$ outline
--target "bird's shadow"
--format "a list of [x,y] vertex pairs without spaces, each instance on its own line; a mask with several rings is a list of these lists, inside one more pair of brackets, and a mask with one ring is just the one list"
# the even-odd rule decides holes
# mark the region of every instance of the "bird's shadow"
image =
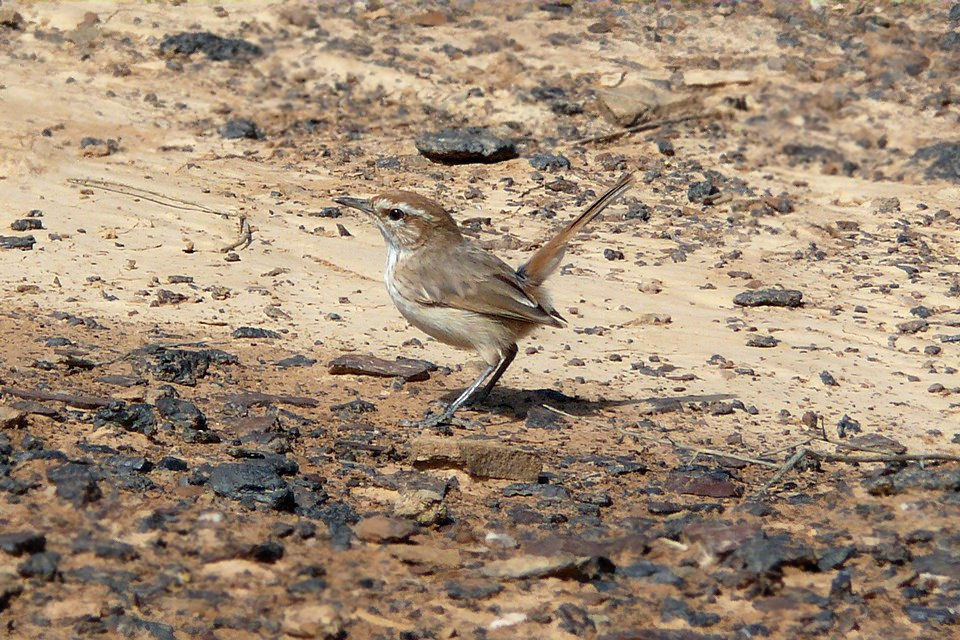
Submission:
[[[474,411],[494,411],[499,414],[512,415],[518,419],[526,419],[531,409],[545,405],[572,415],[586,417],[598,414],[604,409],[636,405],[644,405],[645,413],[664,413],[681,410],[688,403],[710,403],[730,401],[736,399],[736,395],[727,393],[717,394],[697,394],[657,396],[638,398],[602,398],[591,400],[575,396],[570,396],[552,389],[519,389],[508,387],[496,387],[486,399],[472,403],[465,408]],[[457,397],[458,392],[451,392],[444,395],[444,401],[450,401]]]

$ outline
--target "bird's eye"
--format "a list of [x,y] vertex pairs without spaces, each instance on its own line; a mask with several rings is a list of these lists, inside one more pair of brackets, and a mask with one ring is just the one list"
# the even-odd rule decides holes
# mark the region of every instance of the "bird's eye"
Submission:
[[398,208],[393,208],[388,211],[388,216],[390,220],[397,221],[401,220],[406,216],[405,212]]

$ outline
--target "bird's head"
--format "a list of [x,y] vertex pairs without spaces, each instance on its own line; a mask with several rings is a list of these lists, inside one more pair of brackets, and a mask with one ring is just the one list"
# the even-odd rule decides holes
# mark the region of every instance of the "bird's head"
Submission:
[[376,223],[386,242],[394,248],[404,250],[415,250],[429,243],[458,242],[461,238],[456,222],[439,204],[430,199],[408,191],[390,191],[368,199],[345,197],[337,197],[332,199],[339,204],[362,211]]

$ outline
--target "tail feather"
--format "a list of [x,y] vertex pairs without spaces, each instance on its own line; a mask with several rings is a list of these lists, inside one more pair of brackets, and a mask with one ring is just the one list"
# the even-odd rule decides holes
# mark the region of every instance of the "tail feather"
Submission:
[[550,276],[557,267],[563,257],[567,243],[576,234],[629,188],[633,181],[634,177],[632,173],[627,173],[620,178],[617,183],[602,195],[579,216],[558,234],[545,244],[523,265],[516,271],[520,280],[524,285],[539,286]]

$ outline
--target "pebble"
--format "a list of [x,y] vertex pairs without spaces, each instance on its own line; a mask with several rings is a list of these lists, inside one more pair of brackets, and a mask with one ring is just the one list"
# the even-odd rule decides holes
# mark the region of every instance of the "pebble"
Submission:
[[289,485],[278,473],[273,465],[262,461],[252,461],[248,462],[219,464],[210,473],[209,484],[213,491],[219,495],[243,502],[264,504],[273,509],[280,511],[292,511],[295,505],[293,492]]
[[463,129],[445,129],[438,132],[424,134],[416,139],[416,146],[419,152],[432,161],[445,164],[488,163],[493,163],[516,158],[517,154],[515,143],[492,135],[486,129],[475,127]]
[[355,535],[362,541],[376,543],[396,543],[405,541],[417,532],[417,526],[408,520],[388,517],[383,515],[374,515],[363,519],[353,527]]
[[74,504],[75,507],[80,507],[97,501],[103,496],[98,483],[101,475],[93,466],[77,462],[68,462],[47,470],[47,478],[56,485],[56,494],[61,498]]
[[665,487],[672,491],[683,494],[695,495],[703,497],[721,498],[740,497],[743,493],[743,487],[734,482],[729,472],[722,469],[710,469],[701,465],[691,465],[672,470],[665,483]]
[[512,446],[493,441],[456,438],[421,437],[411,441],[409,459],[417,469],[440,468],[459,468],[478,478],[495,478],[533,482],[538,480],[542,467],[541,457],[535,453],[522,450]]
[[563,169],[570,169],[571,165],[569,160],[564,156],[560,154],[544,153],[538,153],[529,158],[530,165],[535,169],[542,171],[555,171]]
[[223,124],[219,129],[219,133],[222,138],[229,139],[250,139],[261,140],[265,138],[263,131],[251,119],[231,119]]
[[33,235],[29,235],[27,236],[0,236],[0,249],[9,249],[32,250],[36,241]]
[[33,230],[39,230],[43,229],[43,224],[41,219],[37,218],[16,219],[10,226],[11,230],[19,232]]
[[0,549],[8,554],[15,556],[19,556],[26,553],[31,554],[45,551],[46,539],[44,534],[33,531],[19,531],[0,534]]
[[735,296],[733,301],[735,305],[747,307],[770,306],[795,308],[801,306],[803,294],[800,290],[779,289],[769,288],[767,289],[751,290],[740,293]]
[[769,348],[776,347],[781,341],[773,336],[767,335],[753,335],[748,338],[746,342],[746,346],[761,348]]
[[225,38],[213,34],[209,32],[180,32],[182,33],[167,36],[160,42],[159,49],[160,53],[165,56],[180,55],[188,56],[198,51],[204,53],[208,59],[216,61],[248,61],[252,58],[261,56],[263,52],[260,47],[241,39]]
[[234,330],[231,335],[235,339],[281,339],[282,337],[280,333],[271,330],[255,327],[243,326]]
[[385,360],[371,355],[356,355],[350,354],[337,357],[328,364],[329,373],[333,375],[365,375],[381,377],[398,377],[408,381],[420,381],[429,379],[430,372],[437,369],[436,365],[428,361],[402,358],[392,361]]

